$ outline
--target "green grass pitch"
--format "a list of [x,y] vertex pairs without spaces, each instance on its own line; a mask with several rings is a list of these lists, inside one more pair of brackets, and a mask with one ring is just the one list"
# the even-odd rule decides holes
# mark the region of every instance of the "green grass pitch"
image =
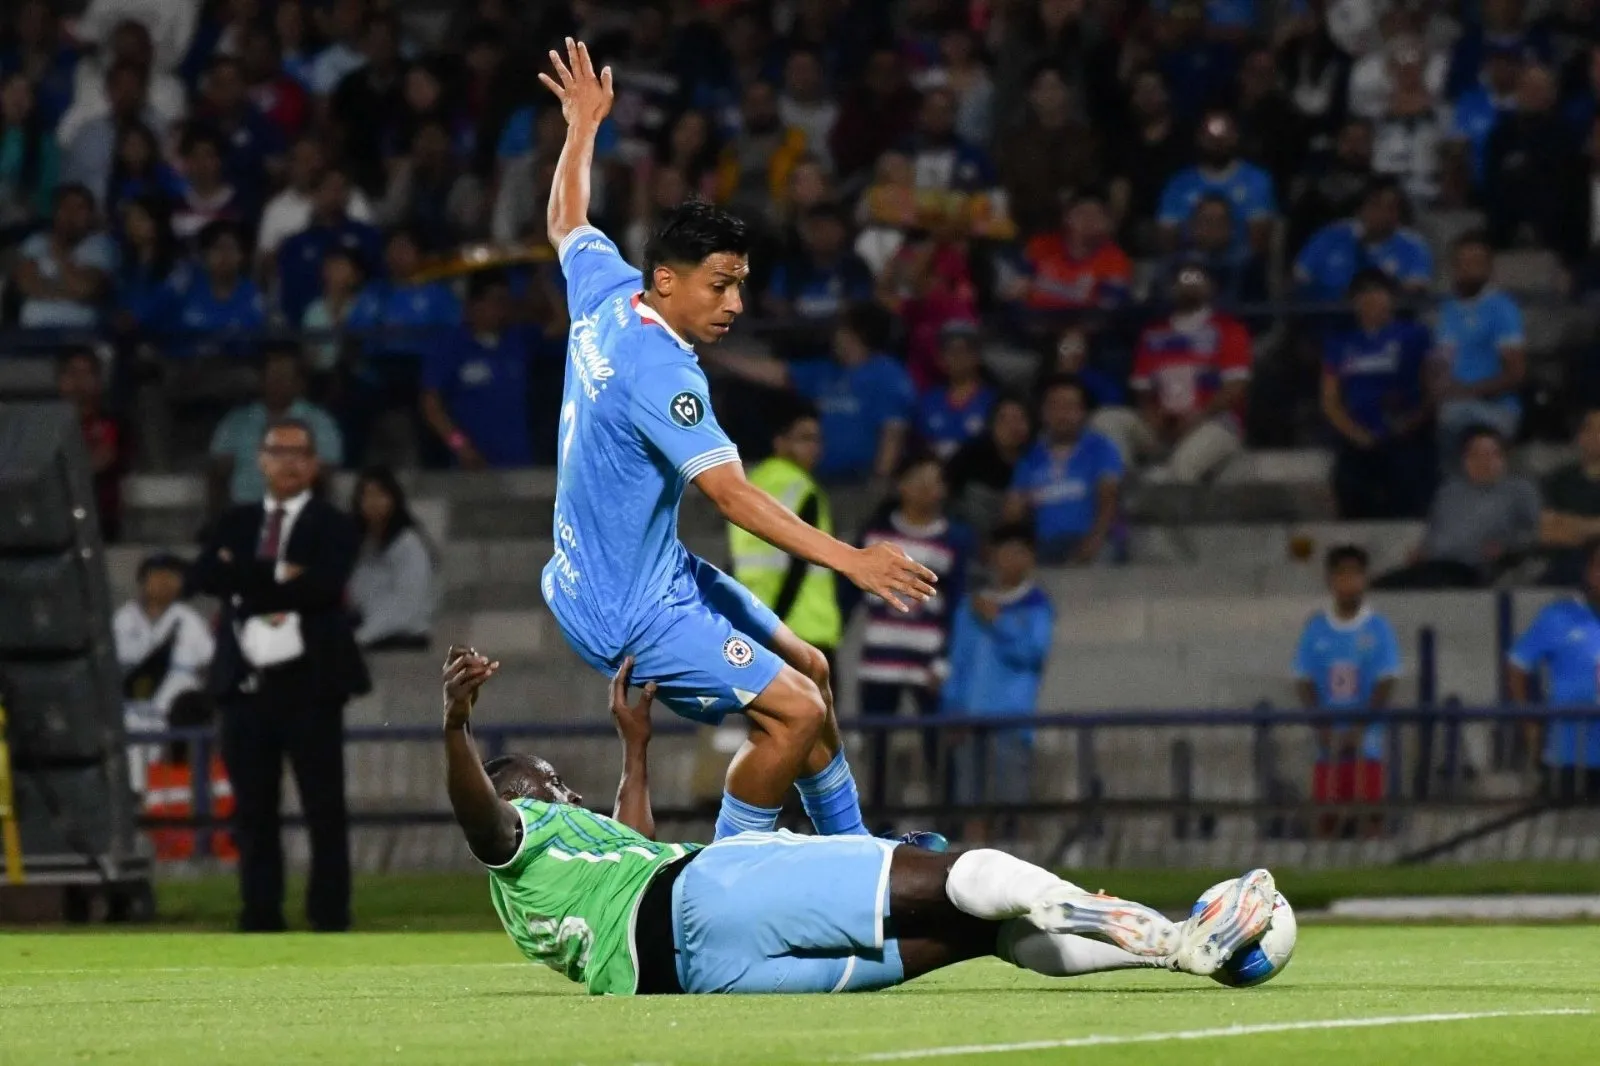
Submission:
[[[1050,981],[995,962],[969,963],[887,993],[834,997],[590,999],[550,972],[520,962],[502,933],[410,932],[260,937],[169,931],[0,933],[0,1064],[106,1063],[129,1064],[548,1064],[807,1064],[887,1061],[1112,1064],[1454,1064],[1594,1062],[1600,1030],[1600,928],[1587,926],[1339,927],[1305,927],[1291,969],[1267,987],[1240,992],[1187,976],[1150,972]],[[1205,1034],[1235,1026],[1255,1027],[1232,1035]]]

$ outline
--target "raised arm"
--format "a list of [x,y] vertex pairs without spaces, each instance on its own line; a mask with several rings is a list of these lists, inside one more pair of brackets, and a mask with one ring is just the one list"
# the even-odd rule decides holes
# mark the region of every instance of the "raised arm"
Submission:
[[486,772],[470,733],[470,716],[480,688],[500,667],[469,648],[452,645],[443,672],[445,750],[447,789],[452,809],[474,855],[486,865],[500,865],[512,859],[517,851],[520,817],[514,808],[498,796]]
[[650,840],[655,838],[655,827],[648,780],[648,747],[651,736],[650,710],[657,689],[654,683],[646,684],[637,703],[630,706],[626,701],[633,662],[631,655],[623,660],[610,685],[610,709],[624,748],[624,762],[612,817]]
[[607,66],[596,75],[586,45],[569,37],[565,39],[566,61],[553,49],[549,52],[556,76],[540,73],[539,78],[558,98],[568,126],[564,145],[557,162],[547,209],[547,236],[559,251],[564,238],[575,229],[588,224],[587,215],[590,199],[590,178],[597,132],[613,103],[612,71]]
[[771,495],[746,479],[742,464],[736,461],[719,464],[698,474],[693,481],[726,519],[783,551],[839,573],[865,592],[876,594],[901,611],[909,610],[901,596],[923,602],[935,594],[936,574],[908,557],[900,547],[881,541],[863,549],[855,548],[809,525]]

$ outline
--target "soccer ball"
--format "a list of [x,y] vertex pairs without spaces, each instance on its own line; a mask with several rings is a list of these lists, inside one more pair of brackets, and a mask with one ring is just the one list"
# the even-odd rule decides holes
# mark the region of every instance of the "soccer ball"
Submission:
[[[1231,987],[1251,987],[1262,984],[1279,974],[1290,963],[1296,944],[1298,927],[1294,912],[1284,896],[1278,892],[1267,929],[1258,939],[1240,947],[1212,976],[1214,980]],[[1191,915],[1198,914],[1234,882],[1230,880],[1218,883],[1204,892],[1193,906]]]

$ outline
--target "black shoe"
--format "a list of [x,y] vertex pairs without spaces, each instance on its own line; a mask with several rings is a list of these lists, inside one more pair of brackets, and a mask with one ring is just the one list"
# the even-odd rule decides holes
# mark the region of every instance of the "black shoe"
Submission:
[[240,917],[237,923],[237,931],[243,933],[281,933],[287,931],[287,924],[281,916],[273,918],[267,918],[246,915]]

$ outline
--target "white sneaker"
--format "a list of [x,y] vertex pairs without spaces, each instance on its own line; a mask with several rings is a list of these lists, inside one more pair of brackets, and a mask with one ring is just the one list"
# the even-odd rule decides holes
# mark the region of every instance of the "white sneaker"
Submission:
[[1191,917],[1181,928],[1181,945],[1173,957],[1174,969],[1201,976],[1210,976],[1226,962],[1240,947],[1262,935],[1270,922],[1276,895],[1275,881],[1268,870],[1256,869],[1240,877],[1201,912]]
[[1171,956],[1182,947],[1182,930],[1159,912],[1142,904],[1103,894],[1095,894],[1064,888],[1035,904],[1027,916],[1030,922],[1043,931],[1061,934],[1074,934],[1108,942],[1136,955],[1147,957]]

